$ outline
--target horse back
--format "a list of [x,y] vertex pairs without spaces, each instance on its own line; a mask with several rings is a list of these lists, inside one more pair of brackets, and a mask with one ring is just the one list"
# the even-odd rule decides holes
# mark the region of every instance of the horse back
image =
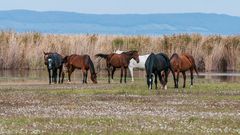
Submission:
[[188,54],[182,54],[181,57],[181,65],[184,71],[185,68],[186,70],[192,68],[194,64],[194,60],[192,56]]
[[115,54],[110,54],[109,57],[110,57],[109,60],[109,64],[115,67],[115,68],[119,68],[123,66],[126,67],[128,67],[129,63],[129,60],[128,62],[124,56],[124,54],[119,54],[113,53]]
[[62,67],[63,62],[63,58],[62,55],[61,55],[57,53],[51,53],[53,54],[49,54],[49,58],[50,57],[53,59],[54,63],[54,68],[58,68],[57,69]]
[[69,56],[67,60],[67,65],[70,65],[74,67],[75,68],[82,69],[83,68],[87,68],[88,65],[86,65],[86,59],[89,58],[85,55],[81,55],[73,54]]
[[161,71],[169,68],[170,66],[170,61],[167,55],[163,54],[164,53],[160,53],[156,55],[155,66],[158,71]]

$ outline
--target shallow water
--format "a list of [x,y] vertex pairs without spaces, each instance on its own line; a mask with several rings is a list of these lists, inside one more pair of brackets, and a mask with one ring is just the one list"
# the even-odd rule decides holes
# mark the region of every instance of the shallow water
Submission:
[[[48,83],[48,74],[46,70],[0,70],[0,84],[29,83]],[[199,78],[208,79],[215,81],[230,82],[240,82],[240,74],[239,72],[223,73],[210,72],[206,72],[204,73],[199,73]],[[82,74],[80,70],[76,70],[71,76],[72,82],[80,83],[82,79]],[[143,70],[136,70],[135,69],[134,74],[135,79],[138,79],[145,78],[145,71]],[[107,71],[105,70],[101,70],[101,71],[98,75],[98,79],[106,79],[107,75]],[[120,72],[118,69],[115,73],[114,77],[118,79],[120,76]],[[130,82],[130,76],[128,71],[128,78]],[[67,81],[67,74],[65,77],[65,81]],[[188,72],[188,76],[189,78],[189,74]],[[181,74],[180,77],[182,77]]]

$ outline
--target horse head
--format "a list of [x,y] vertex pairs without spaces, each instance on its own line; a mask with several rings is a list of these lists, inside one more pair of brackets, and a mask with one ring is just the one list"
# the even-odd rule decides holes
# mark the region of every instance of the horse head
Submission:
[[51,52],[44,52],[43,50],[44,57],[44,61],[45,65],[48,65],[48,59],[51,54],[54,54]]
[[139,56],[138,51],[129,51],[133,59],[138,63],[139,63],[140,59],[139,61]]
[[147,75],[146,74],[147,79],[147,83],[149,90],[152,89],[153,81],[155,79],[155,75],[152,73]]
[[48,61],[45,61],[46,66],[47,64],[48,69],[52,69],[54,65],[54,61],[52,57],[51,56],[50,54],[46,59]]
[[91,78],[92,82],[96,84],[97,82],[97,73],[93,73],[92,75],[91,73]]

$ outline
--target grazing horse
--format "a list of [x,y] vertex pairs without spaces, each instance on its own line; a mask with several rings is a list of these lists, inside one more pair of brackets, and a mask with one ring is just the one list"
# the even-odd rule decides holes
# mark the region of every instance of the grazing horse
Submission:
[[[157,90],[157,77],[159,77],[159,80],[162,85],[162,88],[167,89],[168,73],[170,68],[171,73],[172,72],[175,85],[176,88],[176,86],[175,75],[173,71],[171,66],[170,61],[167,55],[163,53],[156,54],[156,55],[153,53],[151,53],[147,59],[145,65],[146,74],[147,80],[147,84],[149,89],[152,89],[153,80],[153,76],[155,80],[155,87]],[[163,71],[164,72],[164,76],[162,76],[161,72]],[[162,77],[164,77],[164,81],[163,79]]]
[[69,56],[65,56],[63,60],[63,62],[67,68],[69,82],[71,82],[71,76],[72,72],[76,69],[81,69],[83,74],[83,83],[87,83],[88,70],[90,69],[91,77],[91,79],[93,83],[97,83],[97,77],[94,67],[94,65],[89,55],[81,55],[73,54]]
[[190,70],[191,78],[191,88],[193,84],[193,71],[194,69],[198,76],[198,71],[197,71],[194,58],[191,55],[184,53],[179,56],[177,53],[175,53],[171,56],[170,61],[170,62],[175,73],[176,71],[177,73],[176,83],[178,88],[179,74],[179,72],[182,72],[184,81],[183,86],[183,88],[185,88],[186,78],[186,73],[184,73],[188,70]]
[[59,78],[58,83],[60,83],[61,76],[63,67],[62,61],[63,63],[63,59],[61,55],[55,52],[56,53],[51,52],[45,53],[44,51],[44,61],[46,62],[44,62],[47,67],[49,76],[49,84],[51,84],[51,82],[57,83],[57,70],[59,70]]
[[[134,67],[135,68],[145,69],[145,63],[147,59],[150,54],[146,54],[148,55],[139,55],[139,63],[138,63],[133,59],[131,59],[128,67],[129,69],[132,80],[132,82],[134,82],[133,71]],[[124,52],[124,51],[117,50],[115,53],[120,54]]]
[[113,53],[109,54],[97,54],[94,56],[99,57],[106,59],[108,74],[108,83],[110,83],[110,70],[111,66],[113,68],[112,71],[112,78],[113,80],[114,73],[116,69],[117,68],[121,68],[121,74],[120,83],[122,83],[123,71],[124,69],[124,81],[126,84],[127,69],[129,65],[131,59],[137,60],[136,61],[138,64],[139,62],[139,58],[138,51],[127,51],[129,52],[124,52],[120,54]]

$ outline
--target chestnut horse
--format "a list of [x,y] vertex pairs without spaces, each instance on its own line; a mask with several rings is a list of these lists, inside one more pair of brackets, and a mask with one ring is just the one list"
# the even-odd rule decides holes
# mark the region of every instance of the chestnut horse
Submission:
[[72,71],[73,73],[75,69],[81,69],[83,74],[83,83],[87,83],[88,70],[90,69],[91,77],[91,79],[93,83],[97,83],[97,77],[94,67],[94,65],[89,55],[81,55],[73,54],[69,56],[65,56],[63,59],[63,62],[67,68],[69,82],[71,82],[71,77]]
[[116,69],[117,68],[121,68],[121,74],[120,83],[122,83],[123,71],[124,69],[124,81],[126,84],[127,69],[129,65],[131,59],[133,58],[138,64],[139,62],[139,56],[138,51],[127,51],[129,52],[124,52],[120,54],[113,53],[109,54],[97,54],[94,56],[99,57],[106,59],[108,75],[108,83],[110,83],[110,69],[112,66],[112,78],[113,80],[114,73]]
[[185,88],[186,78],[186,73],[184,73],[188,70],[190,70],[191,78],[191,88],[193,84],[193,71],[194,69],[198,76],[198,70],[197,72],[195,61],[193,57],[193,56],[190,55],[185,53],[181,54],[180,56],[176,53],[175,53],[171,56],[170,61],[171,65],[174,71],[177,72],[177,76],[176,81],[177,89],[178,87],[179,76],[179,72],[182,72],[184,81],[183,86],[183,88]]

